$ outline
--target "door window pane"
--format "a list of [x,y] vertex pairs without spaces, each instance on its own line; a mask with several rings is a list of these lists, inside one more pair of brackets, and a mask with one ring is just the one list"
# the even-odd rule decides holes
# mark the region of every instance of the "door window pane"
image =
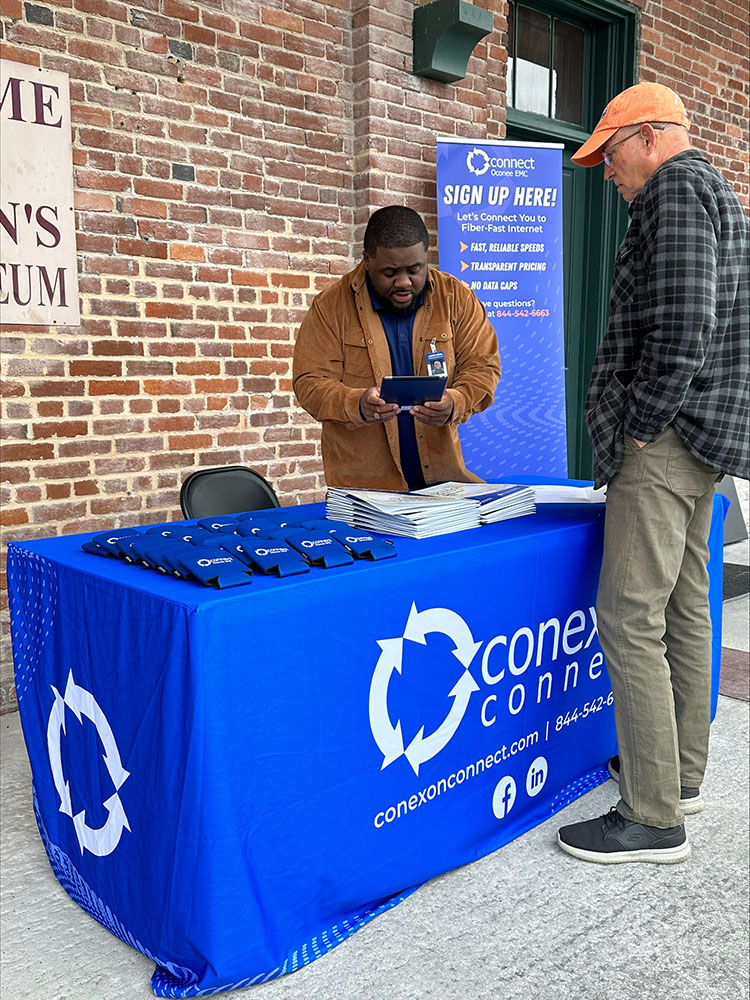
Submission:
[[584,30],[576,25],[550,16],[527,6],[510,3],[508,18],[508,105],[517,109],[578,124],[583,124]]
[[582,29],[565,21],[556,20],[554,26],[554,62],[556,71],[553,76],[553,118],[577,124],[583,124],[583,82],[584,60],[584,33]]
[[530,8],[519,5],[516,29],[517,34],[516,51],[516,109],[549,116],[549,104],[551,20],[547,15]]

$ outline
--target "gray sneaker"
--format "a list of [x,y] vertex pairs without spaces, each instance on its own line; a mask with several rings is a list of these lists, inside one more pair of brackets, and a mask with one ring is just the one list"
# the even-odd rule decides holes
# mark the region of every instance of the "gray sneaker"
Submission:
[[[705,804],[701,794],[701,789],[697,787],[681,786],[680,793],[679,807],[685,816],[703,811]],[[620,772],[620,762],[619,755],[615,755],[609,759],[607,766],[608,771],[613,780],[619,782]]]
[[691,848],[683,825],[667,828],[648,826],[628,820],[614,807],[602,817],[566,826],[560,829],[557,836],[559,846],[569,854],[583,860],[607,864],[633,862],[672,864],[682,862],[690,856]]

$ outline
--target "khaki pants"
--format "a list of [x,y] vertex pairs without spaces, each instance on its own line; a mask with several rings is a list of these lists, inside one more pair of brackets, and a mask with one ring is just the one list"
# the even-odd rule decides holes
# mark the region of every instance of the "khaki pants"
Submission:
[[708,538],[717,473],[693,456],[669,427],[643,448],[626,435],[622,468],[608,485],[603,559],[597,602],[599,635],[612,685],[620,761],[620,801],[617,809],[627,818],[651,826],[666,827],[683,824],[683,816],[679,808],[680,786],[701,786],[708,754],[711,680],[711,627],[708,598]]

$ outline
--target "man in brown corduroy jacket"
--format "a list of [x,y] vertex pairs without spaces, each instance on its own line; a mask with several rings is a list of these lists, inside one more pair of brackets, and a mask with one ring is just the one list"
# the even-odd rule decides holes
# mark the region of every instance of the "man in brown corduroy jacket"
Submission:
[[[491,405],[501,372],[496,335],[474,293],[455,277],[428,266],[428,233],[420,216],[409,208],[390,206],[373,212],[365,231],[363,259],[357,267],[317,296],[299,329],[294,355],[293,382],[298,403],[322,424],[322,457],[328,486],[407,490],[447,481],[482,481],[464,467],[457,426]],[[404,411],[380,398],[381,378],[390,375],[427,375],[444,367],[448,384],[442,398]]]

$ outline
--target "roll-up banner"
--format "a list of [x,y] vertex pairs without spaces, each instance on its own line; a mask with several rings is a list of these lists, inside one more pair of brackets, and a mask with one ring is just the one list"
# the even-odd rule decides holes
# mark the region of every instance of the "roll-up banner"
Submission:
[[437,208],[440,269],[455,275],[477,294],[497,334],[503,373],[492,406],[460,427],[460,437],[467,468],[486,479],[518,473],[567,477],[563,292],[562,176],[562,145],[468,140],[437,137]]

